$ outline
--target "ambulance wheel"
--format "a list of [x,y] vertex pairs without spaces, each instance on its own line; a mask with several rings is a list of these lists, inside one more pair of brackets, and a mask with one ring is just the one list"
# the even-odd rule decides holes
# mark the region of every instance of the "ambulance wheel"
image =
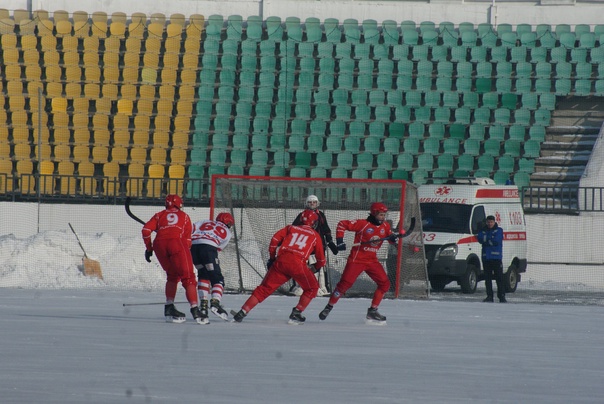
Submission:
[[478,277],[478,272],[476,266],[472,264],[468,264],[467,267],[466,273],[460,278],[459,283],[464,294],[471,294],[475,293],[477,287]]
[[504,282],[506,289],[507,293],[513,293],[516,291],[518,283],[518,275],[517,271],[515,267],[511,267],[504,275]]
[[445,277],[435,277],[430,279],[430,284],[433,290],[437,292],[443,291],[448,283],[449,283],[449,280]]

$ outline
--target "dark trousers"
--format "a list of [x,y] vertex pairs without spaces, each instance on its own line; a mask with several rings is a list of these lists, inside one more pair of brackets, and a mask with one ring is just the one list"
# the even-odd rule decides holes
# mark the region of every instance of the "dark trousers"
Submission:
[[493,298],[493,289],[492,284],[493,274],[494,274],[497,286],[497,295],[499,299],[505,297],[505,289],[503,275],[502,261],[498,260],[483,260],[484,269],[485,285],[487,293],[487,297]]

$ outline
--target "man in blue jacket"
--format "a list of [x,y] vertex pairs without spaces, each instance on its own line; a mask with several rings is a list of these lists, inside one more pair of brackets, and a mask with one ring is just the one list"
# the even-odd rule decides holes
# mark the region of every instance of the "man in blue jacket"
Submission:
[[482,258],[487,296],[482,302],[494,302],[492,282],[494,272],[497,286],[497,293],[500,303],[506,303],[503,273],[502,256],[503,230],[497,224],[494,216],[491,215],[486,217],[486,225],[477,235],[478,242],[482,245]]

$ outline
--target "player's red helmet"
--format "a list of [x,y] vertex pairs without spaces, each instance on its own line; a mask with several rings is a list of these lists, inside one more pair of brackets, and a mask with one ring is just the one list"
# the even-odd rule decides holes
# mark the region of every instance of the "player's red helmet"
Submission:
[[388,209],[385,204],[384,204],[380,202],[375,202],[371,204],[370,211],[371,215],[375,217],[376,215],[380,213],[384,213],[388,212]]
[[309,226],[313,228],[317,228],[319,218],[317,214],[313,210],[305,209],[301,214],[300,219],[303,224]]
[[166,196],[165,203],[165,207],[168,208],[175,207],[181,210],[183,206],[183,202],[179,195],[171,194]]
[[221,222],[229,227],[229,228],[235,224],[233,216],[229,213],[227,212],[223,212],[219,214],[218,214],[216,218],[217,221]]

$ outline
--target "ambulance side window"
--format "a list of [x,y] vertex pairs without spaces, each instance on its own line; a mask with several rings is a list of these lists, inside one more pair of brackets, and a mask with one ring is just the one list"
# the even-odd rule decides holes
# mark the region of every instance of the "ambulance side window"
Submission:
[[476,206],[473,211],[472,216],[471,222],[472,224],[472,234],[477,234],[484,226],[486,222],[486,217],[485,213],[484,208],[483,206]]

